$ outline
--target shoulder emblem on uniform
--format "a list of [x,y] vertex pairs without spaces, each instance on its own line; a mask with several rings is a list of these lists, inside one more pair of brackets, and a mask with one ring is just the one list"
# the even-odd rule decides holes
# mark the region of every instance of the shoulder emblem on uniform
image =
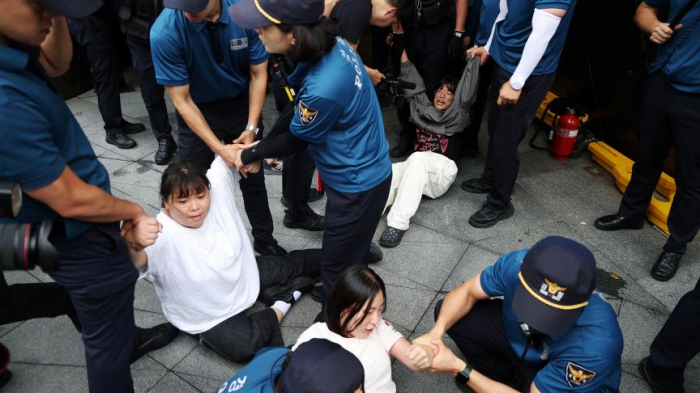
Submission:
[[304,104],[300,99],[298,108],[301,123],[305,126],[310,124],[316,119],[318,114],[318,110],[314,109]]
[[590,382],[595,376],[596,372],[587,369],[574,363],[568,362],[566,370],[566,380],[570,387],[578,387],[583,386]]

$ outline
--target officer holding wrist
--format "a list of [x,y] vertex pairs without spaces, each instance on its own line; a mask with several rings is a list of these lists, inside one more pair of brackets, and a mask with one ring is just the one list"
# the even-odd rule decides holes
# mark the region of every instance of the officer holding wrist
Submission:
[[[567,238],[551,236],[541,240],[528,250],[517,251],[504,255],[480,274],[474,276],[452,291],[435,308],[436,324],[430,331],[414,341],[433,346],[436,356],[431,367],[432,372],[451,372],[456,374],[456,382],[460,390],[468,392],[564,392],[569,391],[584,392],[619,391],[623,342],[622,334],[612,307],[596,290],[596,264],[592,253],[584,246]],[[441,341],[446,332],[455,343],[468,361],[457,358]]]

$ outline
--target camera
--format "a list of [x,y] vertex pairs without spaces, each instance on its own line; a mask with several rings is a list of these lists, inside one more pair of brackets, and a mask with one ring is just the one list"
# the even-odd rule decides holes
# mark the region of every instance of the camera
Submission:
[[[47,220],[40,223],[22,223],[0,224],[0,271],[17,270],[30,270],[38,266],[45,271],[54,271],[59,269],[59,257],[58,248],[64,242],[66,233],[64,222]],[[0,218],[15,218],[21,209],[22,193],[19,184],[0,181]]]
[[377,94],[383,107],[392,103],[397,107],[402,107],[404,102],[405,95],[403,91],[404,88],[409,89],[415,89],[417,84],[408,82],[401,79],[390,74],[387,74],[383,80],[376,86]]

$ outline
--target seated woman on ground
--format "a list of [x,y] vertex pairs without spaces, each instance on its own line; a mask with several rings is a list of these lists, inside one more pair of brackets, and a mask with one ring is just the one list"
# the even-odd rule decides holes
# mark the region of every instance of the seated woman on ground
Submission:
[[[204,345],[226,358],[238,362],[247,362],[262,346],[284,346],[279,325],[292,305],[302,294],[312,289],[315,278],[320,275],[321,253],[319,249],[294,251],[284,256],[255,256],[249,239],[237,210],[235,199],[236,185],[240,178],[234,167],[230,169],[221,158],[217,157],[207,172],[197,164],[189,162],[175,162],[166,169],[161,180],[160,192],[163,208],[156,218],[145,218],[137,223],[135,227],[128,225],[121,230],[129,247],[132,259],[143,277],[149,277],[154,285],[166,318],[177,328],[190,334],[199,336]],[[258,299],[269,307],[254,313],[247,312]]]
[[411,112],[410,121],[415,126],[416,140],[414,151],[405,162],[392,164],[392,182],[385,210],[393,204],[387,218],[387,226],[379,241],[381,246],[389,248],[398,246],[409,225],[410,220],[417,210],[423,195],[433,198],[441,197],[449,188],[457,175],[457,166],[453,160],[458,157],[459,142],[455,135],[467,128],[471,122],[470,108],[474,102],[477,90],[479,66],[479,59],[469,59],[458,83],[452,78],[444,78],[440,87],[436,92],[432,102],[428,99],[424,83],[415,67],[409,60],[404,49],[401,58],[401,79],[417,84],[415,89],[404,89],[406,99],[409,103]]
[[356,265],[345,270],[337,280],[333,288],[324,313],[325,322],[316,323],[303,332],[292,349],[296,350],[301,344],[316,338],[322,338],[336,343],[355,355],[365,368],[365,393],[395,393],[396,388],[391,375],[391,355],[413,371],[424,370],[430,366],[433,356],[433,350],[427,346],[413,345],[397,331],[393,327],[382,315],[385,309],[386,293],[384,282],[374,271],[361,265]]

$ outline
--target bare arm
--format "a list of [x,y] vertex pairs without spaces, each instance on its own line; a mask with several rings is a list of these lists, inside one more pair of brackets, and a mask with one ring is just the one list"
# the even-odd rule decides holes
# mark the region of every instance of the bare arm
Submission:
[[427,369],[432,361],[432,350],[428,345],[412,344],[406,339],[402,337],[392,347],[390,351],[390,355],[397,359],[412,371],[419,371]]
[[[658,18],[659,11],[649,6],[645,2],[641,2],[638,7],[634,16],[634,21],[642,31],[650,35],[650,40],[657,44],[664,44],[673,34],[674,30],[669,27],[669,23],[663,23]],[[683,27],[680,24],[675,27],[675,31]]]
[[468,0],[457,0],[455,6],[455,13],[456,17],[455,22],[455,26],[454,30],[457,31],[461,31],[461,32],[465,31],[465,24],[468,13]]
[[148,259],[145,248],[154,244],[157,239],[158,235],[162,230],[163,226],[154,217],[145,217],[135,222],[126,222],[121,229],[120,233],[127,244],[132,261],[134,265],[137,269],[144,269],[147,265]]
[[[268,60],[256,65],[250,65],[250,74],[251,78],[249,88],[249,111],[248,124],[251,124],[257,127],[260,119],[265,98],[267,85],[267,72]],[[255,135],[250,131],[249,140],[244,140],[245,143],[251,143],[254,139]]]
[[52,21],[51,31],[44,41],[41,45],[41,51],[39,60],[49,77],[54,77],[59,76],[68,71],[73,54],[72,43],[67,24],[66,18],[62,16],[55,16]]

